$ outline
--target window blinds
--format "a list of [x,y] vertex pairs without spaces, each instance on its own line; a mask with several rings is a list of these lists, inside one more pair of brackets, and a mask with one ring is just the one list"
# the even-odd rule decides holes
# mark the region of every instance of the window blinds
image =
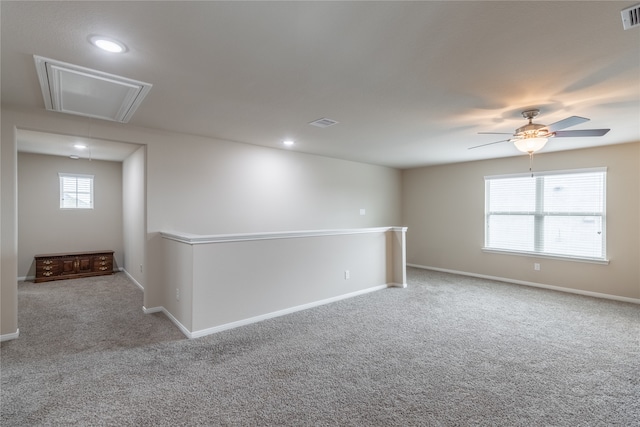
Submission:
[[485,194],[486,198],[485,221],[485,248],[513,252],[598,260],[604,261],[606,257],[605,217],[606,199],[606,168],[567,171],[545,172],[534,177],[517,175],[485,177]]
[[59,173],[60,187],[60,209],[93,209],[93,175],[83,175]]

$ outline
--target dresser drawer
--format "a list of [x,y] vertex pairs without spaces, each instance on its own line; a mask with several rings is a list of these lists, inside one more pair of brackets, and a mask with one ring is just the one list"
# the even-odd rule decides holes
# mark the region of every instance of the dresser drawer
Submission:
[[40,282],[102,275],[113,274],[113,251],[94,251],[90,252],[59,253],[35,256],[36,264],[36,272],[35,283]]

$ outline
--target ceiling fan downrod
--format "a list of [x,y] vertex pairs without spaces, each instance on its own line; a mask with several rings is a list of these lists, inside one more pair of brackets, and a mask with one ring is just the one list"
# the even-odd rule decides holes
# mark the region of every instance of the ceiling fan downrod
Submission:
[[540,130],[548,128],[545,125],[533,123],[532,120],[539,115],[540,109],[532,109],[530,110],[526,110],[521,113],[524,118],[529,120],[529,123],[515,130],[514,136],[519,137],[531,137],[546,136],[550,133]]
[[531,110],[526,110],[521,113],[524,118],[529,120],[529,124],[531,124],[533,119],[539,115],[540,111],[539,109],[529,109]]

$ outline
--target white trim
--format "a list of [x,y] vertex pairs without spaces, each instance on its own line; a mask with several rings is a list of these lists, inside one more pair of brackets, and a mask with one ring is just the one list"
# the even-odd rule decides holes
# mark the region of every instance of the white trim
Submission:
[[390,287],[387,285],[380,285],[374,287],[350,293],[313,302],[265,314],[225,324],[197,331],[190,334],[189,338],[197,338],[209,335],[231,329],[273,318],[316,307],[349,298],[384,289]]
[[[516,174],[485,176],[485,207],[484,230],[484,242],[483,251],[517,255],[533,256],[540,255],[544,257],[603,264],[609,264],[606,254],[606,219],[607,167],[602,167],[568,170],[557,170],[538,173],[535,181],[531,181],[527,174]],[[544,221],[546,217],[560,216],[572,218],[589,216],[600,219],[602,227],[598,234],[600,234],[600,241],[601,257],[551,253],[544,250],[545,239],[543,235]],[[544,191],[545,182],[544,177],[557,176],[567,177],[572,176],[583,176],[588,174],[599,175],[602,179],[602,187],[596,187],[602,190],[602,202],[600,211],[584,212],[567,212],[547,211],[543,209],[546,198]],[[501,215],[510,217],[524,215],[533,217],[533,249],[528,251],[515,248],[502,248],[489,244],[490,237],[489,225],[491,217]],[[528,211],[492,210],[490,201],[493,197],[490,195],[491,183],[504,180],[527,179],[535,184],[535,210]],[[517,238],[510,243],[517,243]]]
[[[88,68],[36,55],[33,55],[46,109],[48,110],[113,121],[121,123],[127,123],[148,93],[153,85],[151,84]],[[115,114],[100,114],[95,111],[65,110],[62,100],[66,88],[57,83],[62,73],[82,76],[86,79],[98,80],[117,87],[125,88],[126,95],[110,105],[115,108]]]
[[[59,172],[59,184],[60,210],[94,210],[94,182],[95,178],[94,175],[69,173],[63,172]],[[76,185],[78,179],[84,179],[89,180],[90,186],[89,194],[90,198],[90,207],[77,207],[79,206],[68,207],[64,206],[64,180],[67,178],[72,178],[76,180]],[[75,195],[82,194],[86,194],[78,192],[76,187]]]
[[491,280],[528,286],[553,290],[563,292],[576,294],[599,298],[619,301],[637,304],[640,304],[640,299],[587,291],[576,289],[538,283],[500,277],[447,269],[440,268],[407,263],[407,266],[417,268],[442,272]]
[[144,314],[149,314],[161,312],[165,314],[178,328],[187,338],[192,339],[193,337],[191,332],[183,325],[167,310],[163,306],[148,308],[142,307]]
[[58,173],[59,177],[68,177],[79,178],[92,179],[92,181],[95,177],[95,175],[91,174],[71,173],[64,172],[60,172]]
[[17,281],[22,282],[31,281],[35,279],[35,276],[20,276],[22,277],[17,277]]
[[401,231],[406,232],[407,227],[378,227],[376,228],[342,229],[330,230],[317,230],[295,231],[232,234],[216,235],[202,235],[172,231],[161,231],[160,234],[164,238],[192,245],[215,243],[245,241],[268,240],[298,238],[328,236],[362,234],[371,233],[379,233],[391,231]]
[[163,306],[150,308],[143,307],[143,313],[148,314],[162,312],[173,322],[186,337],[190,339],[198,338],[258,322],[277,317],[335,302],[345,299],[388,288],[395,285],[380,285],[358,291],[305,304],[261,315],[197,331],[191,332],[183,325],[167,310]]
[[[534,172],[534,176],[547,176],[569,174],[591,173],[598,172],[607,172],[607,167],[593,167],[591,168],[568,169],[566,170],[558,170],[538,171]],[[485,180],[496,179],[502,179],[517,178],[521,177],[525,178],[531,176],[531,172],[526,173],[521,173],[505,174],[485,176],[484,177]]]
[[119,271],[124,272],[129,279],[141,290],[144,291],[144,287],[125,269],[123,268],[119,268]]
[[166,312],[166,310],[161,306],[157,307],[147,308],[143,306],[142,309],[144,314],[149,314],[161,312]]
[[0,335],[0,342],[2,342],[17,339],[19,336],[19,329],[17,329],[16,332],[8,334]]
[[515,251],[516,250],[499,249],[483,247],[481,250],[487,253],[494,253],[498,254],[509,255],[533,257],[550,259],[554,259],[566,261],[571,261],[589,263],[605,265],[609,265],[609,259],[588,258],[584,257],[577,257],[547,254],[539,252]]
[[390,287],[405,288],[407,287],[407,283],[402,284],[398,283],[390,283],[386,286]]

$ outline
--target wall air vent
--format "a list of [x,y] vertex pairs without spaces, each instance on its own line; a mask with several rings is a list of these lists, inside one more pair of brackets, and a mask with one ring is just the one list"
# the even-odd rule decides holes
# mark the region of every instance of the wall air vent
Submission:
[[640,27],[640,4],[627,8],[621,11],[621,14],[623,23],[623,27],[625,30],[637,27]]
[[46,58],[34,55],[34,58],[46,109],[48,110],[119,122],[127,123],[151,88],[150,84]]
[[340,123],[336,121],[331,119],[326,118],[322,118],[316,120],[309,123],[310,125],[322,128],[324,128]]

